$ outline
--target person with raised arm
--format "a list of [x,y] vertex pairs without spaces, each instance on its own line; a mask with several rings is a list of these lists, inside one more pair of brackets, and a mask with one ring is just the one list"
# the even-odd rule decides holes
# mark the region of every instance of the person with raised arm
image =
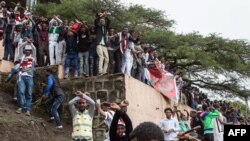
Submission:
[[131,120],[123,108],[123,107],[127,107],[129,104],[127,100],[123,100],[119,105],[115,103],[112,103],[110,107],[116,111],[112,121],[109,134],[110,134],[110,141],[130,141],[129,136],[133,129],[132,123]]
[[80,91],[78,91],[75,93],[76,97],[72,99],[69,103],[69,106],[70,110],[73,120],[73,125],[72,140],[75,141],[79,140],[88,141],[93,141],[92,127],[92,123],[94,115],[95,107],[95,103],[93,99],[86,95],[88,94],[87,92],[83,93]]

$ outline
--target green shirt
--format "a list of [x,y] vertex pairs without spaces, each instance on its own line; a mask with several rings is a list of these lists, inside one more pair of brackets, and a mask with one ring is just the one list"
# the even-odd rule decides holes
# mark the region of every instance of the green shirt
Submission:
[[180,120],[179,122],[180,132],[184,132],[190,130],[190,127],[188,121],[186,121]]
[[52,34],[59,34],[60,31],[60,27],[58,26],[52,26],[51,28],[50,26],[49,33]]
[[204,128],[204,130],[211,129],[213,129],[213,125],[214,127],[213,123],[213,119],[219,116],[219,111],[217,110],[212,111],[214,112],[205,112],[201,113],[200,117],[201,115],[201,120],[203,124]]

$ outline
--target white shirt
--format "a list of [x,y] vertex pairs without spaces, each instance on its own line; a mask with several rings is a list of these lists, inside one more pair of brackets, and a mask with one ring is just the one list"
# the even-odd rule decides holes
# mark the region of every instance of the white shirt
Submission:
[[0,18],[4,18],[3,12],[4,10],[4,8],[0,8]]
[[110,128],[115,112],[113,111],[107,111],[109,112],[105,112],[105,117],[104,122],[107,127],[108,131],[104,133],[104,141],[110,141],[110,139],[109,132]]
[[146,62],[147,62],[149,58],[149,54],[147,53],[143,53],[142,55],[145,61]]
[[[103,35],[100,43],[100,44],[105,46],[105,42],[104,37]],[[102,26],[102,31],[104,35],[104,26]]]
[[178,140],[177,137],[179,129],[179,124],[177,119],[173,118],[169,119],[166,118],[160,121],[160,127],[163,131],[163,129],[165,130],[174,129],[174,132],[170,132],[166,133],[164,131],[164,139],[165,141]]
[[221,113],[218,115],[220,116],[214,119],[213,118],[214,125],[214,129],[213,127],[214,131],[214,141],[223,141],[223,135],[224,129],[224,125],[220,123],[219,119],[223,121],[224,121],[224,117]]
[[224,121],[224,118],[222,114],[220,113],[219,112],[219,117],[213,119],[214,125],[214,129],[213,127],[215,135],[216,133],[220,133],[224,132],[224,125],[220,123],[219,119],[222,121]]

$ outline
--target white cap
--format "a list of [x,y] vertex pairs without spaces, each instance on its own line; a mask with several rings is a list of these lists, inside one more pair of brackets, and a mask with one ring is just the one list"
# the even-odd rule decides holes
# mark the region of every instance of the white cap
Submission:
[[202,108],[202,105],[200,103],[198,106],[197,104],[197,109],[200,108]]
[[6,2],[5,1],[1,1],[0,4],[6,4]]
[[24,49],[25,50],[32,50],[33,49],[31,45],[26,45]]

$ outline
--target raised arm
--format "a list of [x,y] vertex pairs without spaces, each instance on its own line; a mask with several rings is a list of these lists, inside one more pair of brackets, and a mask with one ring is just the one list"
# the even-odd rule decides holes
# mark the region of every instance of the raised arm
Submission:
[[75,115],[77,110],[75,106],[76,102],[81,98],[78,96],[74,97],[71,101],[69,101],[68,105],[69,103],[69,107],[72,117],[76,116]]
[[18,58],[20,59],[23,55],[23,51],[24,47],[29,43],[26,41],[21,44],[20,45],[18,48]]
[[126,112],[122,112],[121,115],[121,117],[125,123],[126,127],[126,135],[128,135],[132,132],[133,128],[131,120],[127,114]]
[[49,23],[49,27],[52,27],[52,23],[56,20],[54,18],[50,20]]
[[94,22],[95,28],[98,27],[99,27],[99,23],[100,17],[97,17]]
[[63,25],[63,21],[57,16],[55,16],[55,20],[57,21],[59,26],[62,26]]
[[186,109],[183,110],[186,112],[187,116],[187,120],[189,120],[189,116],[190,118],[189,113]]
[[36,65],[37,63],[37,59],[36,48],[32,42],[30,43],[32,47],[33,57],[35,60],[34,59]]
[[113,108],[114,105],[116,106],[116,111],[111,124],[110,129],[110,133],[109,131],[110,136],[110,140],[113,141],[115,140],[117,127],[118,122],[121,116],[121,112],[120,109],[121,109],[118,105],[112,104],[114,103],[111,104]]
[[219,116],[219,111],[217,110],[215,110],[211,112],[210,111],[208,115],[213,118],[215,118]]
[[220,116],[217,118],[220,123],[224,125],[232,125],[234,123],[232,122],[227,122],[223,121],[223,116]]
[[104,109],[102,109],[100,104],[96,104],[98,111],[102,114],[100,115],[106,116],[105,112],[102,110]]
[[92,118],[94,117],[95,107],[95,101],[84,93],[82,94],[84,99],[86,99],[86,101],[87,101],[89,105],[89,110],[88,108],[89,113]]
[[32,30],[33,34],[35,31],[35,30],[40,31],[41,29],[37,26],[41,23],[40,19],[39,21],[35,22],[34,27],[33,25]]
[[[176,111],[177,119],[180,120],[180,116],[182,114],[180,110],[178,110]],[[180,112],[180,115],[179,114]]]
[[232,125],[234,123],[230,122],[225,122],[219,118],[218,119],[218,120],[221,124],[226,125]]

